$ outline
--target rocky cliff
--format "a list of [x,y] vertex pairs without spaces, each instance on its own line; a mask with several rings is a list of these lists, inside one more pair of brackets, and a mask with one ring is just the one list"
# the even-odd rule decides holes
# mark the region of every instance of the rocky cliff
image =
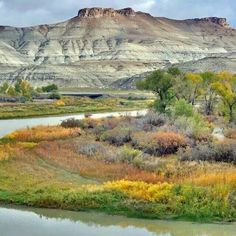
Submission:
[[0,26],[0,83],[6,80],[13,81],[22,76],[36,85],[41,85],[54,82],[62,86],[95,87],[107,87],[122,84],[135,78],[140,78],[148,72],[158,68],[164,68],[174,64],[185,70],[230,70],[236,73],[236,30],[230,27],[225,18],[214,17],[178,21],[165,18],[155,17],[143,12],[136,12],[130,8],[116,10],[109,8],[87,8],[79,11],[77,16],[67,21],[52,25],[43,25],[25,28],[17,28],[6,26]]

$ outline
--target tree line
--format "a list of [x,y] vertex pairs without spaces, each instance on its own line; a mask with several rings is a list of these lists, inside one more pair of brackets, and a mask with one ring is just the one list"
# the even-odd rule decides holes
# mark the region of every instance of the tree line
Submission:
[[23,79],[18,79],[15,83],[11,84],[7,82],[4,82],[0,87],[0,94],[5,95],[11,97],[20,97],[24,98],[23,100],[29,101],[27,100],[32,100],[34,96],[36,96],[40,93],[53,93],[50,95],[52,95],[58,91],[58,86],[54,84],[50,84],[46,86],[34,88],[27,80]]
[[153,92],[157,95],[156,101],[154,105],[157,111],[164,113],[168,112],[168,109],[177,101],[183,99],[189,104],[195,106],[197,101],[201,101],[201,105],[203,106],[205,115],[213,115],[217,108],[218,112],[220,108],[229,116],[230,123],[234,120],[234,112],[236,108],[236,75],[226,71],[216,73],[211,71],[202,73],[184,73],[177,68],[171,68],[167,70],[157,70],[153,72],[144,80],[137,82],[137,88],[144,90],[149,90]]

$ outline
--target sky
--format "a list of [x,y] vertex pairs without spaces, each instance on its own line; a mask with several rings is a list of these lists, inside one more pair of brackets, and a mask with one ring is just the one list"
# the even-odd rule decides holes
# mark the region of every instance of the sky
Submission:
[[127,7],[131,7],[138,11],[148,12],[155,16],[161,16],[176,19],[184,19],[214,16],[227,18],[231,25],[236,28],[236,0],[0,0],[0,25],[23,26],[28,26],[40,24],[46,24],[59,22],[76,16],[79,9],[87,7],[110,7],[118,9]]

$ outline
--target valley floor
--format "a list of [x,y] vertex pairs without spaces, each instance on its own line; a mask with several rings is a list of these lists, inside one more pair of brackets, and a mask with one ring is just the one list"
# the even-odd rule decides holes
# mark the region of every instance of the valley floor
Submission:
[[62,99],[49,102],[39,102],[17,103],[0,103],[0,119],[26,118],[31,117],[38,117],[67,114],[90,113],[104,112],[121,111],[134,110],[146,108],[153,102],[152,98],[133,98],[128,96],[124,98],[118,97],[93,99],[87,98],[63,97]]
[[[181,147],[189,146],[187,137],[183,134],[174,134],[164,130],[164,125],[157,122],[161,118],[150,119],[150,113],[149,117],[137,118],[124,117],[118,118],[109,118],[98,120],[87,119],[83,121],[77,121],[76,125],[72,121],[64,122],[63,126],[39,127],[17,131],[3,138],[0,143],[0,202],[31,206],[72,210],[77,211],[91,210],[137,217],[161,219],[183,219],[206,222],[213,221],[236,221],[236,167],[233,163],[209,161],[185,160],[181,160],[175,148],[176,142]],[[154,134],[156,140],[161,129],[164,145],[164,149],[159,146],[153,149],[151,145],[155,145],[149,137]],[[235,141],[229,139],[230,144]],[[172,138],[176,139],[172,144]]]

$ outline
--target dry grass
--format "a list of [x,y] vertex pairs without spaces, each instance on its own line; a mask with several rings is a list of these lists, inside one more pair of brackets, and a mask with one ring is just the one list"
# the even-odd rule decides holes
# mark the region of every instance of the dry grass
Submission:
[[165,178],[159,175],[139,169],[131,165],[124,163],[106,163],[105,161],[93,159],[88,157],[84,155],[80,155],[76,154],[73,150],[73,145],[70,143],[62,143],[55,141],[51,142],[44,142],[38,145],[35,149],[36,154],[48,161],[56,165],[86,177],[99,179],[102,180],[114,180],[125,179],[130,180],[145,181],[151,183],[163,182]]
[[17,141],[24,142],[37,142],[47,140],[52,140],[69,138],[76,137],[80,135],[81,135],[81,131],[79,128],[73,129],[67,129],[60,126],[36,126],[38,127],[25,129],[14,132],[6,137],[7,138]]

